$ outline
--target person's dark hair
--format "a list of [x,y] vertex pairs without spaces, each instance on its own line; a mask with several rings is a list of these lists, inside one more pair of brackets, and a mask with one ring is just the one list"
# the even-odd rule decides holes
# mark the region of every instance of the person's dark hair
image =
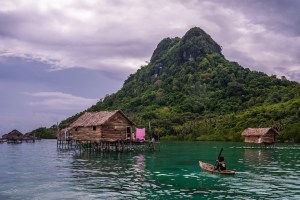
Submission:
[[219,162],[223,162],[224,161],[224,157],[222,156],[219,157]]

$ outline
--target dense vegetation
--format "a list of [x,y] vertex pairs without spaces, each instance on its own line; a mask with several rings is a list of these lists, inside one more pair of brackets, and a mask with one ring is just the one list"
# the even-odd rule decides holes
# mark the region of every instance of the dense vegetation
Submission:
[[57,127],[58,126],[54,125],[49,128],[43,127],[36,129],[32,131],[31,130],[31,135],[33,135],[39,138],[44,139],[56,139],[57,137]]
[[[237,63],[226,60],[221,51],[221,47],[207,34],[199,28],[195,27],[188,31],[183,38],[166,38],[159,43],[148,65],[141,67],[135,74],[131,74],[117,93],[110,95],[86,111],[98,111],[119,109],[128,115],[130,119],[134,121],[138,127],[147,127],[151,123],[154,134],[166,139],[195,140],[222,140],[241,141],[241,131],[248,127],[273,127],[281,133],[280,138],[283,141],[289,140],[299,142],[300,138],[300,84],[288,80],[284,77],[277,78],[275,75],[269,76],[261,72],[252,71],[241,66]],[[80,113],[63,121],[59,127],[66,127],[83,113]]]

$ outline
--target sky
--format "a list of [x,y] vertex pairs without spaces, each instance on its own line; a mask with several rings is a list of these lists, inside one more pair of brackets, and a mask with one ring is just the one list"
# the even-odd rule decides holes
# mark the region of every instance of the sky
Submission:
[[171,37],[182,37],[191,27],[200,27],[212,37],[223,48],[222,52],[228,60],[234,61],[245,67],[279,77],[284,76],[290,80],[300,82],[300,1],[296,0],[196,0],[153,0],[149,1],[133,0],[22,0],[0,0],[0,136],[14,129],[26,133],[40,127],[49,127],[71,116],[88,108],[107,95],[117,92],[122,86],[127,77],[149,61],[157,45],[163,38]]

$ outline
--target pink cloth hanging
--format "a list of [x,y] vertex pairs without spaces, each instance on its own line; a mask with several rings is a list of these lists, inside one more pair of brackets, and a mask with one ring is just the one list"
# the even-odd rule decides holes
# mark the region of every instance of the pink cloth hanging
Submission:
[[139,140],[145,140],[145,128],[136,128],[136,139]]

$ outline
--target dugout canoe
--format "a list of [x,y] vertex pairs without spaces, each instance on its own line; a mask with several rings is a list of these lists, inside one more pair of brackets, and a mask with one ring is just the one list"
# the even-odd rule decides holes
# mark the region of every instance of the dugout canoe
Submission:
[[235,171],[227,170],[215,170],[215,166],[211,165],[211,164],[200,161],[199,162],[199,166],[205,171],[212,173],[220,174],[233,175],[235,174]]

